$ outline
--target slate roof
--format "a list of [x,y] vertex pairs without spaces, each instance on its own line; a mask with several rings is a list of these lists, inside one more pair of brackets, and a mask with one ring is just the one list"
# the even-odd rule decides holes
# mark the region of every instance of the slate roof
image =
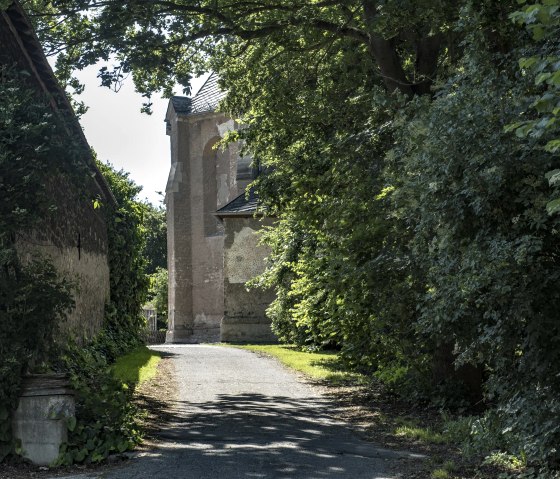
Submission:
[[187,115],[214,111],[217,107],[219,103],[225,96],[225,92],[221,90],[218,85],[218,76],[214,73],[212,73],[194,97],[175,96],[170,98],[176,113],[182,115]]
[[191,113],[191,109],[192,103],[191,98],[187,97],[179,96],[172,96],[171,100],[174,109],[177,114],[182,114],[186,115]]
[[252,187],[247,198],[246,192],[244,192],[221,208],[214,214],[219,217],[252,217],[256,212],[258,215],[258,198],[256,193]]

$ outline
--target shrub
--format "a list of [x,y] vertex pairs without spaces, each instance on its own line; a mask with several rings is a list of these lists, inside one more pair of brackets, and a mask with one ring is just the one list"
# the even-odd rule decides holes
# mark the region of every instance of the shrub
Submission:
[[109,454],[129,450],[139,443],[141,438],[139,426],[136,421],[138,411],[132,402],[132,389],[122,384],[120,380],[113,377],[106,357],[93,346],[87,348],[72,346],[63,355],[59,364],[62,370],[69,373],[71,384],[76,393],[76,416],[68,421],[69,434],[67,443],[62,445],[58,463],[66,465],[83,462],[99,462],[107,458]]

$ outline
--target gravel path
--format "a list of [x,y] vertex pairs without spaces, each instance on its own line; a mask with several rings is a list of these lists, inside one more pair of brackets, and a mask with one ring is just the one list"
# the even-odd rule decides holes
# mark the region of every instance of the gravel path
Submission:
[[72,476],[76,478],[134,479],[138,478],[163,479],[203,479],[208,478],[231,479],[314,478],[390,479],[394,477],[384,473],[386,462],[411,455],[382,449],[360,439],[343,424],[328,416],[335,405],[274,360],[262,357],[248,351],[228,347],[197,345],[173,345],[153,348],[172,355],[179,385],[179,401],[176,407],[176,421],[161,431],[158,448],[149,452],[142,452],[124,466],[100,474]]

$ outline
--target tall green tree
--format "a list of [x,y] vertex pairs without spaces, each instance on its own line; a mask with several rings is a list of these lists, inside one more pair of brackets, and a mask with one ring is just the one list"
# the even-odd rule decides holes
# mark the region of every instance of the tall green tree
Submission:
[[[560,371],[558,357],[560,296],[557,218],[546,213],[555,211],[555,191],[547,186],[546,171],[553,187],[557,188],[556,112],[557,0],[548,0],[520,7],[518,1],[476,1],[274,0],[239,2],[224,0],[166,0],[98,3],[87,0],[34,1],[27,4],[33,8],[43,42],[58,56],[58,72],[68,80],[73,67],[81,68],[102,59],[117,66],[101,70],[101,82],[111,86],[131,71],[138,90],[147,96],[159,89],[170,95],[175,80],[187,87],[190,76],[209,66],[218,71],[229,93],[223,107],[246,125],[230,139],[241,138],[256,160],[269,172],[256,183],[262,201],[280,220],[264,237],[272,248],[270,269],[257,281],[276,287],[277,297],[269,312],[281,337],[308,347],[338,346],[350,365],[374,374],[410,394],[451,397],[461,389],[449,385],[433,366],[444,358],[458,366],[478,366],[485,377],[485,398],[492,407],[507,447],[538,465],[558,466]],[[527,24],[529,32],[512,22],[512,17]]]
[[147,262],[145,270],[148,275],[154,274],[158,268],[167,269],[167,235],[166,212],[165,208],[147,203],[145,205],[143,219],[143,232],[145,239],[144,255]]
[[98,341],[106,346],[107,350],[103,352],[110,362],[138,343],[141,332],[144,326],[144,319],[141,314],[141,308],[145,302],[149,284],[145,271],[147,261],[144,255],[146,238],[143,229],[143,223],[146,206],[136,197],[142,188],[134,183],[126,172],[117,170],[109,164],[98,162],[98,167],[106,179],[116,199],[116,204],[101,205],[105,212],[107,222],[109,245],[110,290],[110,301],[108,305],[102,334],[107,335],[108,341]]

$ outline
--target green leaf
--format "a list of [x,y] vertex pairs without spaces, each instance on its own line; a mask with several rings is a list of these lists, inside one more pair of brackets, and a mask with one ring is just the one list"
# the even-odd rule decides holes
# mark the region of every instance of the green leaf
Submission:
[[525,69],[529,69],[531,68],[537,63],[538,59],[537,57],[526,57],[528,58],[523,58],[518,61],[520,68]]
[[553,215],[559,212],[560,212],[560,198],[558,198],[547,203],[546,208],[549,215]]
[[129,442],[125,440],[118,443],[117,448],[120,453],[124,452],[125,451],[129,448]]
[[546,34],[546,30],[540,25],[536,25],[531,27],[531,29],[533,37],[536,41],[539,41],[545,38]]
[[69,417],[67,420],[67,424],[68,430],[72,432],[73,431],[75,430],[77,422],[76,417]]
[[557,186],[560,182],[560,169],[556,169],[550,171],[546,173],[545,177],[548,181],[550,186]]
[[538,85],[539,85],[547,81],[552,75],[551,73],[547,72],[546,72],[538,75],[535,80],[535,84]]
[[556,139],[549,141],[545,146],[545,150],[549,152],[554,153],[560,152],[560,139]]
[[8,408],[4,406],[0,406],[0,422],[6,421],[9,417],[10,416]]

